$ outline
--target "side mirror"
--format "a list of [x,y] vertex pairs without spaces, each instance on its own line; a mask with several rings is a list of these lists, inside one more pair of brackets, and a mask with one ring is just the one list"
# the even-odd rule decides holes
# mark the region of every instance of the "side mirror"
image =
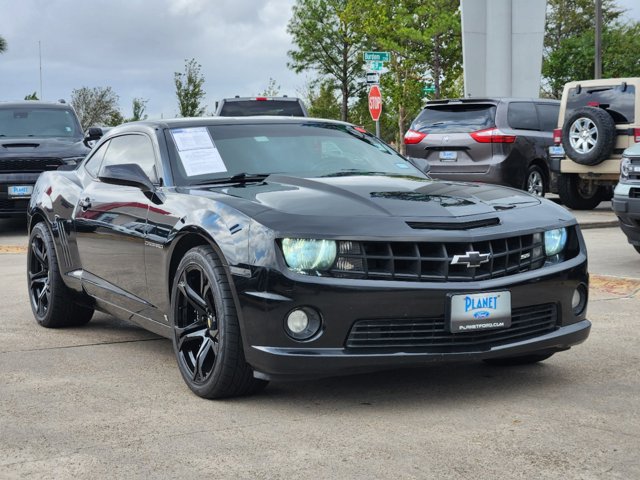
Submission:
[[104,134],[102,128],[98,127],[90,127],[87,131],[84,138],[83,142],[88,148],[92,148],[96,141],[98,141]]
[[139,188],[146,194],[154,192],[155,188],[152,182],[138,164],[121,164],[117,165],[109,165],[104,167],[98,176],[99,180],[105,183],[124,186],[130,186]]
[[409,162],[421,171],[426,174],[428,174],[429,173],[431,168],[429,163],[426,159],[407,156],[409,157],[406,157]]

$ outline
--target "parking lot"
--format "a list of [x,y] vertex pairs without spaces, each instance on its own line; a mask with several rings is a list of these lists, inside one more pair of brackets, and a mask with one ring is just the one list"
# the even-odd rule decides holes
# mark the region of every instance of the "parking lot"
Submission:
[[595,211],[578,215],[584,230],[590,257],[591,286],[589,312],[593,327],[588,342],[538,365],[507,368],[490,367],[481,363],[433,364],[422,368],[296,383],[273,383],[259,396],[209,402],[192,394],[181,379],[169,341],[99,312],[86,327],[55,330],[40,329],[33,319],[26,290],[25,267],[26,231],[21,221],[0,220],[0,264],[2,295],[0,306],[0,478],[89,478],[100,476],[115,478],[182,478],[199,474],[212,478],[621,478],[640,478],[640,378],[638,345],[640,341],[640,258],[616,226],[608,202]]

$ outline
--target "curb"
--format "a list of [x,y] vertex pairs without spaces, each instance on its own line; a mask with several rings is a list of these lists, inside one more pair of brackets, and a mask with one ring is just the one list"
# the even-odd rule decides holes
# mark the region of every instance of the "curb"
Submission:
[[584,230],[588,229],[605,228],[617,227],[620,225],[616,219],[611,221],[603,221],[578,223],[581,229]]

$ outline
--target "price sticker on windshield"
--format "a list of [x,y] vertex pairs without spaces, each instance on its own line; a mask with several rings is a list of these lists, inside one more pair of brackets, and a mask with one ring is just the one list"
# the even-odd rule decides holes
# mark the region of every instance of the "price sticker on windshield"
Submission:
[[183,167],[187,176],[196,176],[214,173],[228,172],[221,156],[206,127],[193,127],[191,128],[181,128],[171,129],[171,134],[174,140]]

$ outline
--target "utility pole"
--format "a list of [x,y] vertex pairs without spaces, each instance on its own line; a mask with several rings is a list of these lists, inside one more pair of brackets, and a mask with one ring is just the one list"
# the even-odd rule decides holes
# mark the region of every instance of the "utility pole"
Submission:
[[594,78],[598,79],[602,78],[602,0],[595,0],[595,59]]

